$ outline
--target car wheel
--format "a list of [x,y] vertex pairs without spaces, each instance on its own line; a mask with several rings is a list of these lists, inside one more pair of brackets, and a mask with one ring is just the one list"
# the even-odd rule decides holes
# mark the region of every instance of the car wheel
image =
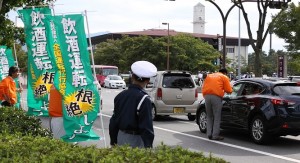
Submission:
[[261,116],[255,116],[252,121],[251,124],[251,136],[254,142],[258,144],[262,144],[266,143],[269,138],[269,137],[266,131],[265,121],[263,117]]
[[156,109],[154,105],[152,105],[152,118],[153,122],[155,120],[157,120],[157,114]]
[[194,121],[196,118],[196,116],[195,115],[191,115],[190,113],[186,116],[188,116],[188,120],[190,121]]
[[109,84],[109,88],[112,89],[112,87],[110,83]]
[[202,133],[206,133],[207,129],[207,115],[205,109],[201,109],[198,115],[199,116],[198,119],[199,128]]

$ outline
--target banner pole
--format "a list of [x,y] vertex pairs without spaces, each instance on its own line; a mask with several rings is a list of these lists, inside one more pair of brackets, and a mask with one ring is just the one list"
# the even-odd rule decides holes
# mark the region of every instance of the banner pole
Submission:
[[[15,62],[16,66],[19,68],[17,55],[16,48],[16,40],[14,40],[13,46],[14,50]],[[23,109],[26,109],[22,107],[24,107],[24,103],[22,97],[22,93],[23,91],[19,93],[21,97],[20,98],[20,105],[19,107]],[[19,87],[22,91],[23,90],[22,85],[22,83],[20,81],[20,76],[18,80]],[[17,28],[17,22],[18,16],[16,16],[15,19],[15,25]]]
[[93,52],[91,39],[90,34],[88,20],[87,14],[87,10],[84,11],[86,19],[87,29],[89,41],[89,48],[91,56],[92,63],[93,67],[93,72],[95,80],[96,78],[95,65],[94,61],[94,57]]
[[[17,67],[19,67],[18,64],[18,60],[16,51],[16,47],[15,44],[16,46],[16,41],[14,40],[13,48],[14,48],[15,62]],[[17,20],[18,16],[16,16],[15,19],[15,25],[17,28]]]
[[[99,108],[102,108],[100,107],[102,102],[101,101],[102,101],[101,96],[101,86],[97,80],[96,75],[95,68],[94,57],[93,52],[91,39],[89,29],[88,19],[87,14],[87,10],[85,10],[84,13],[85,13],[87,28],[88,35],[89,41],[89,48],[91,56],[92,63],[93,67],[93,71],[94,77],[95,82],[94,82],[97,86],[99,93],[100,97],[100,104]],[[103,121],[102,113],[101,113],[99,109],[100,116],[100,120],[102,129],[102,132],[104,140],[104,144],[105,148],[107,147],[105,135]]]

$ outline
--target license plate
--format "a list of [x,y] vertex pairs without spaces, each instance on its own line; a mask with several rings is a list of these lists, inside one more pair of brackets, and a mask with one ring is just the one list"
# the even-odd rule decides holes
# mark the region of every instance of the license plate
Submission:
[[173,109],[173,113],[185,113],[185,108],[181,107],[174,107]]

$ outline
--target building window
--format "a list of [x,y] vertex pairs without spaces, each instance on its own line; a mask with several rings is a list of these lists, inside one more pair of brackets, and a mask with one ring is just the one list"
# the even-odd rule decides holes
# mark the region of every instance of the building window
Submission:
[[234,48],[227,48],[227,53],[234,53]]

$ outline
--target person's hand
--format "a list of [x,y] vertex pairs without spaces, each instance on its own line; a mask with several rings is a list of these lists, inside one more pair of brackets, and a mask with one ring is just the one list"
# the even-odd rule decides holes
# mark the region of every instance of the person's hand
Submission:
[[24,90],[22,88],[18,88],[17,91],[18,92],[22,92]]

